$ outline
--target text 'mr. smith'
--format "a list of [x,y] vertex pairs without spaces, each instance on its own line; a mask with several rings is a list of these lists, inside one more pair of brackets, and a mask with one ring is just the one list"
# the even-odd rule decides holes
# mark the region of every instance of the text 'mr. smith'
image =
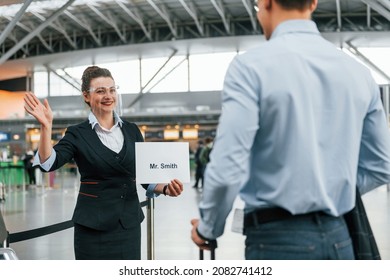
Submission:
[[178,167],[179,166],[175,163],[171,163],[167,164],[166,163],[162,163],[159,165],[154,163],[150,163],[150,169],[177,169]]

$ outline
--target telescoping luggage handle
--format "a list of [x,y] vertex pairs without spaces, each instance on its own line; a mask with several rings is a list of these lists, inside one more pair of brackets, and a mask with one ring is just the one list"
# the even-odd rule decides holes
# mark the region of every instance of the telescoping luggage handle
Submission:
[[[207,244],[210,250],[210,258],[211,260],[215,260],[215,250],[217,247],[217,241],[215,240],[211,240],[213,241],[209,241],[208,244]],[[200,260],[204,260],[204,251],[205,250],[201,249],[199,251],[199,258]]]

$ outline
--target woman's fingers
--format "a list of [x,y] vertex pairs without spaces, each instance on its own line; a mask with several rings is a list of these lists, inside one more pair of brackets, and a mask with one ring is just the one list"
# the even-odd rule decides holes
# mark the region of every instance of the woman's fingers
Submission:
[[43,125],[50,125],[51,122],[53,117],[51,109],[48,101],[45,99],[43,103],[32,93],[31,92],[27,92],[24,97],[25,104],[24,107],[26,111],[27,112],[34,117]]
[[178,185],[180,191],[183,191],[183,185],[181,181],[177,179],[172,180]]
[[31,109],[34,107],[35,107],[36,103],[34,100],[33,96],[29,93],[26,93],[24,97],[25,104]]
[[183,185],[179,180],[175,179],[168,184],[168,194],[171,196],[176,196],[180,195],[183,190]]
[[37,97],[33,94],[29,92],[28,91],[25,95],[24,99],[25,103],[30,109],[31,113],[32,112],[39,108],[42,104]]
[[47,99],[44,99],[44,105],[46,109],[51,111],[51,108]]

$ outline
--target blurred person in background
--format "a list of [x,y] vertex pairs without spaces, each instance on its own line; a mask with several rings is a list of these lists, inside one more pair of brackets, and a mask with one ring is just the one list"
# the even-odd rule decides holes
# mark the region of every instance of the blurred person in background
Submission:
[[[200,140],[198,141],[198,145],[194,155],[195,168],[195,182],[193,186],[193,188],[197,188],[196,189],[204,187],[203,186],[203,165],[200,159],[200,155],[203,148],[204,147],[203,142],[204,141]],[[200,187],[199,185],[200,182]]]
[[24,163],[25,172],[27,173],[28,177],[28,185],[32,186],[36,185],[36,181],[35,168],[33,165],[34,152],[32,150],[28,150],[22,157],[23,165]]

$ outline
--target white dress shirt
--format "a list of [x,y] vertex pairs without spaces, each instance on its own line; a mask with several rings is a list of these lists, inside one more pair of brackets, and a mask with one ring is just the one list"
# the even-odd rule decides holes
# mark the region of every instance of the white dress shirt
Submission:
[[231,64],[226,75],[222,95],[222,112],[210,160],[205,172],[204,189],[200,206],[201,219],[197,230],[207,238],[214,239],[222,235],[227,217],[238,192],[245,204],[246,212],[262,207],[281,207],[294,214],[322,211],[334,216],[342,215],[354,207],[356,185],[364,193],[390,181],[390,135],[378,87],[368,69],[338,49],[334,45],[322,38],[314,22],[309,20],[289,20],[278,25],[269,40],[256,48],[236,57]]

